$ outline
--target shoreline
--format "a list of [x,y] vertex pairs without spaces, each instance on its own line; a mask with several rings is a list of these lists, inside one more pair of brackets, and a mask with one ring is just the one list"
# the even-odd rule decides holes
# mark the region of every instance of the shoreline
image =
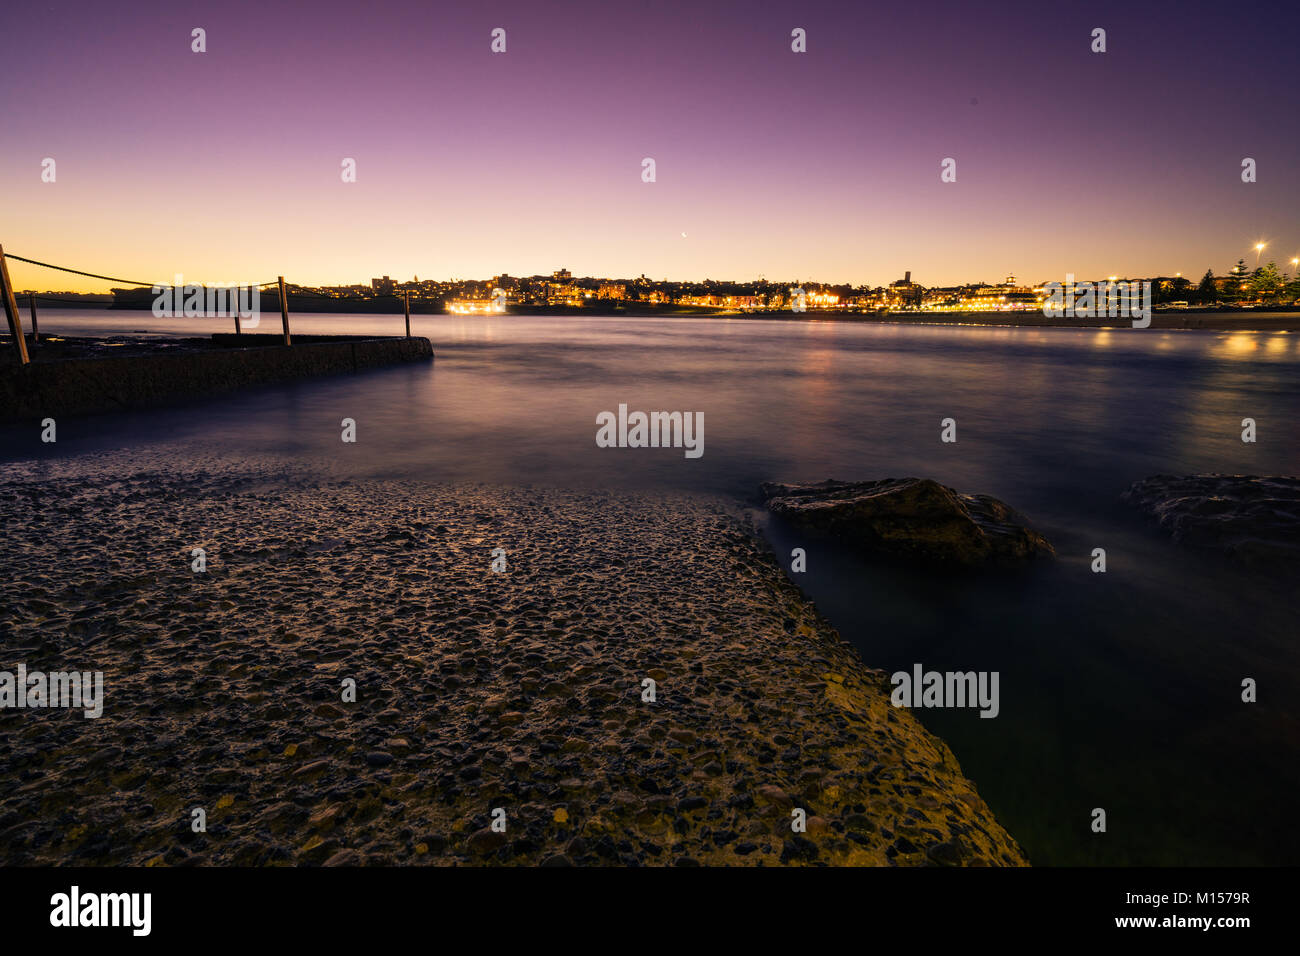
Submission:
[[[691,318],[736,321],[802,321],[944,326],[1101,329],[1133,329],[1130,319],[1102,317],[1068,319],[1047,317],[1038,312],[906,313],[848,312],[810,309],[803,313],[727,311],[719,307],[680,307],[596,310],[588,308],[559,306],[555,307],[511,307],[506,313],[454,313],[412,309],[412,314],[426,318],[443,318],[541,316],[604,319]],[[1153,310],[1149,328],[1134,331],[1199,330],[1257,332],[1300,330],[1300,306],[1263,309]],[[293,306],[290,314],[388,316],[400,321],[402,313],[376,310],[304,309]],[[120,316],[133,310],[100,309],[93,306],[58,309],[47,305],[47,311],[91,311]],[[1,334],[0,351],[11,350],[9,335]]]
[[[8,528],[0,552],[15,574],[1,586],[0,624],[12,633],[1,665],[105,671],[104,718],[0,710],[0,746],[19,779],[0,799],[6,865],[69,863],[112,865],[265,864],[1027,865],[1024,853],[994,817],[943,741],[889,701],[888,676],[867,666],[785,575],[742,508],[720,499],[384,481],[323,481],[272,466],[198,462],[190,473],[137,468],[117,453],[86,460],[6,467],[0,475],[0,509]],[[195,805],[207,809],[207,833],[191,833],[187,815]],[[189,570],[192,547],[207,548],[207,572]],[[506,549],[507,572],[490,572],[490,550]],[[105,562],[98,584],[86,587],[82,567]],[[791,833],[791,810],[807,812],[807,833]],[[339,700],[342,679],[356,680],[356,702]],[[505,834],[488,826],[497,806],[507,813]],[[50,500],[62,501],[58,523],[40,517]],[[645,678],[656,681],[656,701],[643,701]],[[686,532],[696,545],[684,560],[679,543]]]
[[[1148,329],[1134,328],[1129,320],[1104,317],[1065,320],[1043,316],[1039,313],[914,313],[861,314],[813,313],[782,315],[738,314],[726,318],[770,320],[871,322],[881,324],[988,327],[1093,329],[1114,329],[1139,331],[1198,330],[1256,332],[1271,331],[1291,331],[1300,328],[1300,312],[1277,315],[1271,310],[1252,320],[1253,310],[1194,312],[1181,311],[1153,312]],[[1246,327],[1240,323],[1254,321]]]

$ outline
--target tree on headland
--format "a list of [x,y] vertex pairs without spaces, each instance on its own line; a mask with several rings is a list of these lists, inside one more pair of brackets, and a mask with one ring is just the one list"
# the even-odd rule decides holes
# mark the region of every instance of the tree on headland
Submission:
[[1294,302],[1300,299],[1300,276],[1297,276],[1285,284],[1283,291],[1283,299]]
[[1197,286],[1196,295],[1196,301],[1202,304],[1213,303],[1218,297],[1218,290],[1212,270],[1208,268]]
[[1251,278],[1249,285],[1250,291],[1260,298],[1269,298],[1275,296],[1281,291],[1283,283],[1280,272],[1275,262],[1270,262],[1266,265],[1257,268]]
[[1229,276],[1231,281],[1225,282],[1219,292],[1219,299],[1230,302],[1242,298],[1244,287],[1249,280],[1250,272],[1243,259],[1239,258],[1236,265],[1232,269]]
[[1153,294],[1153,302],[1160,303],[1175,301],[1189,301],[1189,294],[1192,288],[1189,280],[1180,276],[1173,279],[1162,279],[1155,283]]

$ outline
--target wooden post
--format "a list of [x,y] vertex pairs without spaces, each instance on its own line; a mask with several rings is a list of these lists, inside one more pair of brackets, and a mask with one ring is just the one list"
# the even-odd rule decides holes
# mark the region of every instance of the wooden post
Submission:
[[410,338],[410,320],[409,297],[409,292],[404,292],[405,325],[405,332],[406,338]]
[[278,281],[283,330],[284,345],[291,346],[291,341],[287,304],[287,296],[284,278],[280,276]]
[[34,293],[29,296],[29,305],[32,327],[32,339],[34,344],[39,342],[39,329],[37,312],[36,307],[36,297]]
[[2,245],[0,245],[0,295],[3,299],[10,332],[14,339],[18,353],[20,364],[25,365],[30,363],[25,339],[21,323],[21,319],[14,296]]

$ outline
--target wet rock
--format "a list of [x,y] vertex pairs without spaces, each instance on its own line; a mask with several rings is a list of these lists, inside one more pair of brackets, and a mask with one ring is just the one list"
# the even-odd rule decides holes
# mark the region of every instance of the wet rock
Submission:
[[483,828],[471,834],[467,840],[467,845],[472,852],[481,855],[486,855],[496,851],[506,844],[507,839],[505,834],[487,828]]
[[439,833],[428,833],[421,837],[418,842],[426,847],[428,852],[432,854],[437,854],[441,853],[446,849],[447,841],[445,837]]
[[830,830],[829,821],[820,816],[813,815],[806,818],[806,825],[807,833],[810,838],[826,836]]
[[335,825],[339,817],[341,807],[335,805],[320,810],[312,814],[308,821],[308,825],[314,829],[327,829]]
[[1030,528],[1026,518],[999,500],[987,495],[965,495],[928,478],[905,478],[855,482],[829,480],[813,484],[764,483],[759,490],[769,510],[795,523],[842,539],[867,552],[942,565],[970,567],[1019,563],[1054,554],[1054,550],[1043,536]]
[[756,787],[755,796],[760,803],[786,810],[791,809],[794,805],[793,798],[781,788],[774,785],[767,784]]
[[782,863],[799,862],[812,862],[818,858],[819,852],[817,845],[803,836],[795,835],[785,841],[780,859]]
[[1268,477],[1203,474],[1186,476],[1157,475],[1135,482],[1121,497],[1150,516],[1178,542],[1186,546],[1221,551],[1244,564],[1259,567],[1300,564],[1300,477]]
[[926,851],[927,857],[937,865],[950,866],[959,866],[963,857],[958,846],[952,842],[942,842],[928,847]]
[[323,772],[331,765],[331,761],[327,759],[321,759],[313,761],[298,768],[293,772],[295,777],[313,777]]
[[87,761],[87,766],[94,767],[100,767],[120,762],[123,754],[123,748],[110,746],[99,750],[90,755]]
[[351,867],[362,866],[364,863],[364,859],[359,852],[354,849],[344,849],[338,851],[329,857],[323,864],[326,867]]

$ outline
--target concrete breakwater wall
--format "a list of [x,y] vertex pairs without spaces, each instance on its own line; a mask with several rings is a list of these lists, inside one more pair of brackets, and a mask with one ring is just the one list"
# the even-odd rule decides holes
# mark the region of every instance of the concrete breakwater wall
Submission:
[[245,387],[348,372],[407,362],[433,360],[432,343],[424,337],[372,339],[337,336],[295,336],[291,347],[282,346],[279,335],[215,334],[200,347],[177,347],[152,353],[46,361],[35,358],[30,365],[0,367],[0,421],[15,421],[143,407],[226,392]]

